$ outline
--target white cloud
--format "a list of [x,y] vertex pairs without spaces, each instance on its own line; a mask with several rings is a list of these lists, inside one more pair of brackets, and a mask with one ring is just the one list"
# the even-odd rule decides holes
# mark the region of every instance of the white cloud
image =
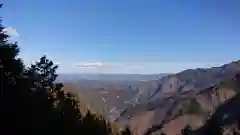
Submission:
[[19,37],[20,36],[18,32],[16,31],[17,30],[11,27],[7,27],[3,29],[3,33],[4,33],[10,36],[15,37]]
[[136,69],[140,69],[141,67],[142,66],[133,65],[129,65],[122,63],[111,63],[95,62],[82,62],[75,65],[79,68],[103,68],[107,69],[105,68],[110,69],[124,69],[122,68],[132,70]]
[[79,68],[101,68],[106,65],[101,62],[82,62],[75,65]]

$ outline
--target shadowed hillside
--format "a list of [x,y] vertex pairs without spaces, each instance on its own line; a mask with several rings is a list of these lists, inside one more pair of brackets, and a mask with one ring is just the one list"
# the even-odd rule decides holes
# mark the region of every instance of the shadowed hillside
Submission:
[[[235,105],[236,110],[238,108],[237,104],[234,104],[230,105],[230,102],[236,98],[239,92],[239,81],[236,79],[238,75],[235,75],[237,76],[229,80],[227,80],[223,82],[218,85],[208,88],[199,92],[195,92],[195,94],[191,93],[191,97],[187,98],[183,101],[179,102],[177,107],[175,107],[175,110],[171,112],[170,119],[166,120],[157,128],[168,135],[173,135],[180,134],[185,127],[189,125],[190,126],[192,130],[196,130],[202,126],[204,126],[206,121],[208,124],[209,119],[215,117],[216,114],[222,106],[227,106],[229,105],[229,108],[225,107],[225,112],[228,111],[232,110],[230,106],[234,107]],[[151,132],[155,129],[151,128],[149,128],[153,130]],[[219,120],[222,118],[218,118]],[[223,117],[223,113],[222,116],[220,117]]]
[[227,87],[231,86],[234,87],[237,92],[237,93],[235,96],[228,100],[223,104],[222,104],[217,108],[216,109],[212,116],[199,128],[194,130],[189,130],[188,133],[183,134],[186,135],[213,135],[211,134],[220,135],[239,135],[240,133],[240,108],[239,104],[240,100],[240,96],[239,92],[240,88],[240,78],[238,74],[237,77],[235,79],[236,84],[235,85],[232,83],[227,84]]

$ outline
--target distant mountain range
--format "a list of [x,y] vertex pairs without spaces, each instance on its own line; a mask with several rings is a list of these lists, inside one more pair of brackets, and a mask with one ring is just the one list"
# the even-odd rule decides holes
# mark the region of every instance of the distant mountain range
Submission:
[[163,76],[170,75],[166,73],[160,74],[151,74],[147,75],[139,74],[77,74],[71,73],[73,74],[59,74],[56,81],[67,82],[83,80],[107,81],[142,81],[157,80],[163,77]]

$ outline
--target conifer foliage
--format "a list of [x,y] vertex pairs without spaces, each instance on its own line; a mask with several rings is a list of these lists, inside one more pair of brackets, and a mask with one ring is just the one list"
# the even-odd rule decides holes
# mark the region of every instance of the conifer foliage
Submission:
[[[27,68],[24,65],[21,59],[17,58],[20,51],[17,43],[11,43],[7,40],[9,36],[4,33],[4,27],[0,24],[0,95],[0,108],[1,106],[0,115],[1,133],[17,135],[44,135],[48,134],[65,135],[122,135],[120,134],[128,135],[132,134],[128,128],[126,131],[120,132],[113,130],[112,124],[106,121],[103,117],[91,114],[91,113],[87,108],[83,108],[76,97],[70,93],[65,93],[63,89],[63,84],[53,84],[57,76],[56,71],[58,67],[44,55],[39,61]],[[80,110],[85,110],[85,113],[84,113]]]

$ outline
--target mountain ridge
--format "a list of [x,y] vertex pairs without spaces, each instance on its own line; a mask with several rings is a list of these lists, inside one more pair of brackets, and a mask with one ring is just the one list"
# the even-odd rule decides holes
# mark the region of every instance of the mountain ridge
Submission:
[[[210,68],[204,69],[195,69],[186,70],[182,72],[172,75],[166,76],[156,81],[158,84],[158,88],[154,90],[153,95],[150,95],[151,98],[148,98],[149,91],[142,92],[140,95],[145,94],[145,96],[139,97],[133,97],[141,101],[144,98],[143,102],[137,103],[130,105],[117,117],[116,122],[129,121],[128,123],[135,123],[131,125],[132,129],[139,132],[138,130],[143,131],[138,134],[142,135],[149,128],[151,129],[151,127],[136,126],[137,123],[141,123],[141,119],[148,119],[149,125],[158,125],[162,121],[165,125],[166,121],[170,121],[174,118],[172,113],[177,112],[177,108],[178,104],[184,102],[181,100],[189,99],[193,97],[196,97],[198,101],[197,102],[205,109],[203,110],[210,114],[204,114],[209,115],[213,113],[215,108],[223,103],[224,97],[231,98],[235,93],[221,87],[219,92],[218,86],[222,86],[222,83],[226,82],[234,78],[236,74],[240,73],[240,62],[239,60],[217,67]],[[154,114],[150,116],[149,113]]]

